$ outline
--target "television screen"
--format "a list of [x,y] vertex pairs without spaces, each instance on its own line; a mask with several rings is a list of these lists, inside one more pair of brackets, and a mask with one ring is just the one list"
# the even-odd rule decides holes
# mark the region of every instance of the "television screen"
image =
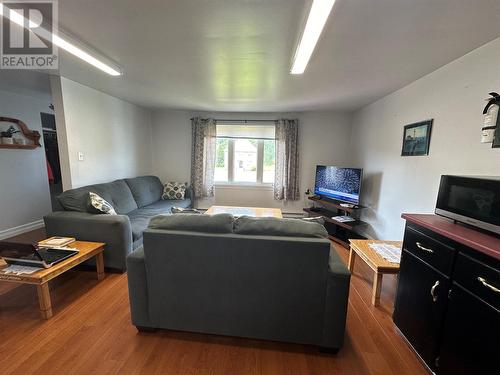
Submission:
[[356,168],[347,168],[331,166],[322,166],[318,165],[316,171],[315,190],[315,194],[337,200],[354,204],[359,204],[359,198],[361,187],[362,169]]

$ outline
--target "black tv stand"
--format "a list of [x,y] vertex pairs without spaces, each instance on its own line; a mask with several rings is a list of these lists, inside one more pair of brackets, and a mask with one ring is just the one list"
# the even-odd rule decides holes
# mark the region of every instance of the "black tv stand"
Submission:
[[314,212],[321,212],[321,207],[311,207],[310,210]]
[[[362,239],[366,238],[357,231],[363,226],[367,224],[359,219],[359,213],[364,207],[358,205],[351,207],[345,207],[341,205],[342,202],[332,200],[316,196],[307,198],[314,202],[314,206],[309,208],[302,209],[307,213],[309,217],[320,216],[325,220],[325,227],[328,231],[330,240],[340,244],[345,248],[349,248],[349,239]],[[356,220],[347,222],[341,222],[331,218],[335,216],[345,216],[343,215],[351,216]]]

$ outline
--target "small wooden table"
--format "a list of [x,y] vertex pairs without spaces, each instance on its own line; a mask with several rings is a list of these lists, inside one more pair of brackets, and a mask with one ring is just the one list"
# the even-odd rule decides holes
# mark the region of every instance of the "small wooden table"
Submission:
[[384,243],[391,244],[397,247],[402,247],[402,242],[398,241],[366,240],[349,240],[350,244],[349,262],[348,267],[351,273],[353,272],[356,255],[358,255],[375,273],[374,281],[373,285],[371,302],[375,306],[379,305],[383,275],[384,274],[398,274],[400,265],[398,263],[392,263],[386,260],[375,251],[369,247],[369,243]]
[[0,271],[0,281],[4,281],[23,284],[29,284],[36,285],[37,289],[40,309],[40,313],[45,320],[53,317],[49,286],[48,282],[56,277],[93,257],[96,257],[97,279],[101,280],[105,277],[104,266],[103,252],[105,244],[92,242],[77,241],[70,244],[69,247],[78,249],[79,253],[49,268],[41,270],[31,274],[23,274],[19,275],[11,274],[7,274]]
[[234,216],[243,216],[243,215],[255,217],[269,217],[282,218],[282,213],[280,209],[276,208],[267,208],[249,207],[227,206],[211,206],[204,214],[208,214],[230,213]]

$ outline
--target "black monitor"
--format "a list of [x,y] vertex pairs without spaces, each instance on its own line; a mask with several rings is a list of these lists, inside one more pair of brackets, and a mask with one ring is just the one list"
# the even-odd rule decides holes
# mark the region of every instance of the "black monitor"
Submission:
[[314,191],[316,195],[332,199],[357,205],[359,204],[362,176],[362,168],[349,168],[343,167],[318,165],[316,169],[315,189]]

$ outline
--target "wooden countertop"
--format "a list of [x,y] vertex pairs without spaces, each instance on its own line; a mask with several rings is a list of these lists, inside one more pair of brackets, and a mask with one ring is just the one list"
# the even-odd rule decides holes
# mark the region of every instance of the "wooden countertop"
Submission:
[[452,220],[433,214],[413,214],[403,213],[401,217],[410,222],[422,226],[454,241],[474,249],[480,252],[500,260],[500,237],[477,230],[462,224],[455,224]]

